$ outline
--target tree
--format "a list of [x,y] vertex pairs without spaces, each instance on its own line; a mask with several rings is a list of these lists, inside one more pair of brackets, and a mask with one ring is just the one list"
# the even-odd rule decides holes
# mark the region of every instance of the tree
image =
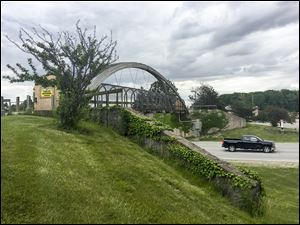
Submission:
[[283,89],[281,90],[269,90],[262,92],[239,93],[225,94],[219,96],[218,99],[219,105],[223,108],[228,105],[233,105],[237,101],[242,101],[248,105],[253,107],[258,106],[260,110],[265,110],[269,106],[274,106],[284,108],[289,111],[298,112],[299,110],[299,90],[291,90]]
[[224,112],[216,112],[218,111],[208,112],[203,111],[201,112],[196,112],[192,113],[192,119],[200,119],[202,124],[201,133],[203,134],[207,134],[208,131],[212,128],[216,128],[223,129],[228,124],[228,120],[226,117]]
[[[150,90],[156,92],[161,93],[165,93],[174,94],[172,90],[169,86],[165,85],[165,86],[160,82],[158,80],[154,82],[153,82],[150,87]],[[167,80],[168,84],[172,86],[176,91],[178,90],[175,85],[174,83],[169,80]]]
[[[88,86],[93,78],[99,74],[105,67],[117,60],[116,51],[115,52],[116,41],[114,41],[106,35],[102,36],[99,41],[96,37],[96,26],[91,34],[87,32],[87,28],[83,29],[79,26],[79,20],[76,24],[76,31],[74,35],[67,31],[59,32],[57,37],[44,28],[40,26],[39,29],[33,28],[31,32],[21,28],[19,34],[20,44],[12,40],[7,36],[8,40],[15,44],[20,50],[33,56],[43,67],[45,75],[39,75],[36,68],[33,64],[32,58],[28,58],[28,64],[31,71],[18,63],[15,68],[8,64],[7,67],[12,70],[16,77],[4,76],[2,77],[9,79],[11,83],[16,82],[33,81],[37,84],[41,84],[43,87],[56,86],[60,91],[60,103],[57,111],[60,123],[62,127],[67,129],[76,127],[77,123],[82,116],[83,111],[87,107],[93,92],[88,90]],[[46,75],[55,75],[56,79],[48,80]]]
[[250,119],[252,116],[252,108],[250,104],[248,104],[245,102],[241,100],[237,100],[239,101],[236,101],[231,105],[232,109],[233,112],[237,115],[246,119]]
[[190,95],[189,97],[193,102],[193,106],[198,105],[217,105],[217,100],[218,94],[214,89],[212,86],[202,83],[201,86],[192,91],[193,93],[194,91],[195,95]]
[[287,121],[287,122],[291,122],[291,120],[287,110],[286,109],[273,106],[268,106],[265,111],[267,115],[268,121],[271,122],[272,126],[277,127],[277,125],[280,121],[281,119]]
[[255,120],[263,122],[269,122],[269,119],[268,114],[265,110],[261,110],[256,118],[254,117]]
[[[19,107],[19,111],[26,111],[27,107],[27,99],[26,99],[21,103],[20,103]],[[29,108],[31,108],[32,109],[34,105],[34,104],[31,98],[29,100]]]

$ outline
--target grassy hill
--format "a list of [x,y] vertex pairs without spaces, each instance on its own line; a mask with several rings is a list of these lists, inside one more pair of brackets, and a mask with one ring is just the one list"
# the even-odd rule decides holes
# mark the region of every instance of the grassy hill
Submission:
[[[255,135],[264,139],[268,140],[272,140],[278,142],[299,142],[299,134],[296,130],[292,129],[285,128],[283,133],[281,133],[280,128],[276,128],[274,127],[261,125],[251,124],[248,123],[246,127],[242,128],[232,129],[234,130],[221,131],[220,133],[213,135],[209,135],[201,137],[200,140],[207,141],[219,141],[224,138],[222,137],[233,138],[240,138],[241,136],[246,134]],[[197,140],[199,140],[198,137]]]
[[298,168],[286,168],[282,169],[266,168],[252,168],[261,174],[267,190],[266,209],[266,216],[255,218],[232,206],[227,199],[221,196],[207,181],[190,174],[171,161],[165,161],[149,153],[131,141],[102,126],[87,122],[82,123],[80,131],[68,132],[57,129],[54,120],[50,118],[27,116],[9,116],[1,118],[1,223],[299,223],[299,175]]

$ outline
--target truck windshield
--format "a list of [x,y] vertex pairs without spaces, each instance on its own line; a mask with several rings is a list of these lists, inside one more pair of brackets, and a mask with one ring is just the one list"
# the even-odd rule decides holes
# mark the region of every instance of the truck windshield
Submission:
[[263,139],[258,137],[256,137],[259,141],[263,141]]

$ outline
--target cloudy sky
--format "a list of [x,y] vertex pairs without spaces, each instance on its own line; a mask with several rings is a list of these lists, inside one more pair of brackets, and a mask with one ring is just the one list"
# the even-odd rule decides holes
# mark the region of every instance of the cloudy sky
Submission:
[[[151,66],[176,84],[182,97],[186,100],[192,88],[199,86],[201,81],[210,84],[221,94],[225,93],[259,91],[271,89],[299,89],[299,2],[293,2],[129,2],[5,2],[1,1],[1,75],[10,74],[5,64],[14,64],[18,62],[25,62],[27,55],[19,50],[3,36],[7,35],[16,41],[20,27],[27,29],[41,25],[54,33],[63,30],[74,31],[76,21],[80,18],[82,26],[91,27],[96,24],[99,36],[113,32],[113,39],[118,40],[117,51],[119,58],[119,62],[128,61],[134,61],[144,63]],[[32,94],[33,83],[11,83],[1,78],[1,94],[6,98],[14,98],[19,95],[23,100],[27,94]]]

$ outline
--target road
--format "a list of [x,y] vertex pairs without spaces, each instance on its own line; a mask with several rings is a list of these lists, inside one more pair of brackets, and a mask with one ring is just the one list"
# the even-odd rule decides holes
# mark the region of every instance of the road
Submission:
[[276,149],[275,153],[270,153],[247,151],[238,150],[235,152],[224,151],[227,149],[221,147],[221,142],[212,142],[201,141],[197,142],[192,142],[221,159],[233,161],[245,161],[270,162],[295,163],[299,165],[299,143],[275,143]]

